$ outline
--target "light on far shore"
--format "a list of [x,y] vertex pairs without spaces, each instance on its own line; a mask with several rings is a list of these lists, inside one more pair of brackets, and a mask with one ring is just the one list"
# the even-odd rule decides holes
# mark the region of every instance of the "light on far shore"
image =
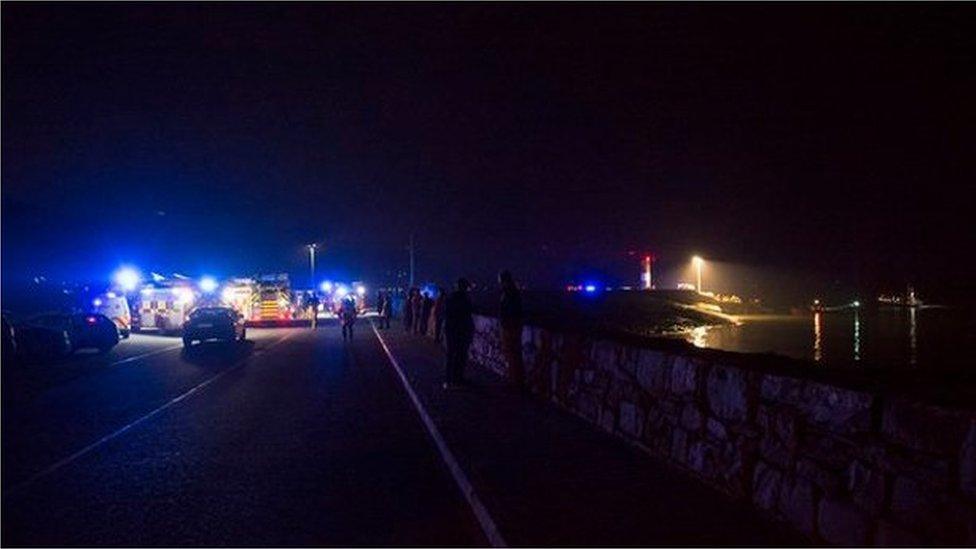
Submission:
[[704,260],[700,256],[696,255],[692,258],[693,267],[694,265],[696,272],[696,289],[698,293],[702,293],[702,271]]

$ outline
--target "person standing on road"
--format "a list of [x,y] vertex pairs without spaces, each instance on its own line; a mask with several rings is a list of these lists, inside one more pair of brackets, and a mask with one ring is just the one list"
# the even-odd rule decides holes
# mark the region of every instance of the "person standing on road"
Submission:
[[463,371],[467,361],[469,349],[474,335],[473,309],[468,292],[470,285],[466,278],[461,278],[457,281],[456,290],[446,298],[445,309],[445,333],[447,345],[446,368],[444,388],[448,389],[461,386],[464,381]]
[[414,295],[417,290],[416,288],[410,288],[405,297],[403,307],[403,326],[406,332],[412,332],[414,319],[413,312],[413,301]]
[[430,319],[433,306],[433,300],[430,295],[430,292],[425,292],[422,294],[421,309],[421,320],[420,335],[426,335],[430,334]]
[[317,297],[313,291],[309,296],[308,302],[308,306],[310,318],[310,327],[313,329],[317,329],[317,320],[318,308],[320,303]]
[[524,367],[522,353],[522,330],[523,326],[521,294],[510,272],[506,270],[500,273],[498,278],[501,289],[501,295],[499,316],[501,328],[501,337],[502,349],[508,367],[507,371],[510,382],[517,387],[522,387],[524,383]]
[[437,287],[437,296],[433,305],[432,317],[434,336],[435,342],[439,343],[443,340],[443,336],[445,313],[445,307],[447,295],[443,287]]
[[419,334],[421,329],[422,321],[421,313],[422,311],[423,298],[420,289],[415,289],[414,295],[411,301],[413,320],[414,333]]
[[343,339],[352,341],[353,336],[353,329],[358,312],[357,311],[355,299],[351,296],[347,296],[343,301],[341,307],[341,319]]

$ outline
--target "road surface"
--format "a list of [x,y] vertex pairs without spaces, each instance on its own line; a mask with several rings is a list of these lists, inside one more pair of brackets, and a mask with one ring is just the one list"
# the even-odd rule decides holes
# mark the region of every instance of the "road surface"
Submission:
[[441,351],[428,341],[393,330],[378,334],[362,322],[354,342],[343,342],[337,327],[248,330],[249,342],[239,345],[206,344],[184,353],[178,339],[137,334],[107,355],[84,355],[54,367],[17,371],[4,365],[2,436],[2,544],[15,545],[476,545],[723,543],[769,544],[796,541],[739,504],[732,503],[548,405],[509,391],[489,373],[472,367],[473,388],[447,393],[439,388]]

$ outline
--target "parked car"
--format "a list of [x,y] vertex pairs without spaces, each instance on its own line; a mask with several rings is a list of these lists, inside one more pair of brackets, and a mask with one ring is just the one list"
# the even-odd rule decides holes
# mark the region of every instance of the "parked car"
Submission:
[[[26,324],[27,330],[45,330],[57,333],[62,332],[67,336],[69,344],[69,353],[84,348],[95,348],[102,352],[107,352],[119,343],[120,338],[117,326],[111,319],[101,314],[45,314],[30,318]],[[33,335],[41,342],[44,338],[57,336],[39,332]]]
[[72,352],[71,340],[68,331],[62,328],[42,326],[35,324],[26,323],[17,325],[14,331],[17,356],[24,357],[48,359],[64,357]]
[[218,340],[225,341],[244,341],[246,337],[245,320],[243,316],[230,307],[200,307],[191,312],[188,319],[183,325],[183,342],[185,347],[191,347],[194,341]]

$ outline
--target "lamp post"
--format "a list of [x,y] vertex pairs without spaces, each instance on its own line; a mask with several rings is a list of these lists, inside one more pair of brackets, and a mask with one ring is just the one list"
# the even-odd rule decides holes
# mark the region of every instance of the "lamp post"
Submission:
[[310,288],[315,289],[315,252],[319,244],[311,243],[313,244],[307,244],[306,246],[309,252],[310,266]]
[[702,269],[704,261],[700,256],[693,256],[692,261],[696,271],[696,288],[698,293],[702,293]]

